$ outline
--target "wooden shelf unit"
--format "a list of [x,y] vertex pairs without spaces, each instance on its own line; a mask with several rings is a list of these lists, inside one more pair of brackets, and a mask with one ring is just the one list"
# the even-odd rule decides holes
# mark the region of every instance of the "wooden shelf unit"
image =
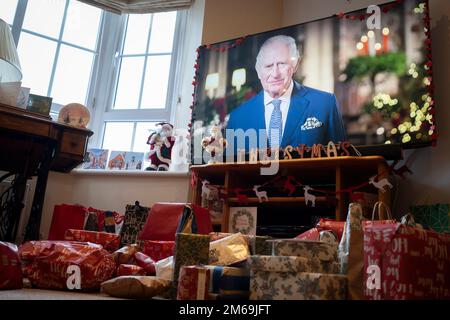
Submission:
[[[315,185],[327,187],[317,187],[317,189],[326,189],[333,192],[368,182],[370,177],[379,175],[378,181],[389,176],[389,168],[385,159],[380,156],[369,156],[365,157],[347,157],[325,158],[280,160],[277,176],[292,176],[303,185],[311,185],[313,189]],[[275,176],[265,175],[260,175],[260,169],[270,165],[259,163],[250,163],[226,163],[199,165],[191,165],[191,173],[197,174],[198,182],[196,188],[191,188],[190,193],[191,202],[201,205],[201,181],[206,179],[213,185],[220,185],[228,189],[233,189],[237,188],[250,189],[255,185],[261,185],[268,181],[273,180]],[[309,208],[305,203],[302,190],[299,186],[296,193],[292,197],[267,190],[268,200],[261,203],[254,193],[247,192],[248,203],[240,204],[237,198],[231,195],[224,202],[221,232],[228,232],[229,207],[251,205],[261,207],[265,206],[280,207],[290,206],[290,210],[295,207],[306,212]],[[350,199],[347,193],[336,193],[337,205],[333,207],[334,214],[337,220],[345,220]],[[391,191],[378,191],[374,186],[370,185],[355,191],[378,194],[378,200],[391,205]],[[328,204],[327,197],[316,194],[316,207]]]

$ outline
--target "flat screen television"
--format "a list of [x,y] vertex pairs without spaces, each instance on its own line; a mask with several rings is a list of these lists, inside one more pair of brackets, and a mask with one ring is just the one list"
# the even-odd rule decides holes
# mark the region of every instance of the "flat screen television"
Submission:
[[[217,43],[201,46],[198,50],[191,129],[191,162],[195,164],[204,163],[199,153],[202,138],[209,135],[212,126],[219,126],[226,138],[226,129],[253,128],[266,133],[269,146],[274,140],[282,148],[289,144],[295,147],[299,144],[311,145],[317,143],[348,141],[358,147],[372,146],[381,153],[386,145],[412,148],[430,146],[436,139],[432,89],[432,69],[428,3],[422,0],[406,0],[393,2],[348,13],[340,13],[326,18]],[[281,101],[279,106],[275,106],[276,100]]]

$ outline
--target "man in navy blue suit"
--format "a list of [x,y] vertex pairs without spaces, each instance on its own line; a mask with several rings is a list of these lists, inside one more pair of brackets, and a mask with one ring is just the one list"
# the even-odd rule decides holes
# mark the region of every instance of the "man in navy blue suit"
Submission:
[[346,134],[335,95],[330,93],[307,87],[291,79],[298,68],[300,60],[299,53],[294,39],[288,36],[278,35],[266,40],[260,49],[256,59],[255,67],[263,89],[261,92],[232,111],[227,126],[227,138],[229,138],[229,129],[234,130],[235,134],[234,149],[236,153],[237,137],[241,129],[245,132],[250,129],[256,130],[257,140],[245,138],[245,148],[247,152],[253,148],[279,147],[283,148],[289,145],[296,147],[301,144],[309,146],[316,144],[328,144],[329,140],[336,143],[346,140]]

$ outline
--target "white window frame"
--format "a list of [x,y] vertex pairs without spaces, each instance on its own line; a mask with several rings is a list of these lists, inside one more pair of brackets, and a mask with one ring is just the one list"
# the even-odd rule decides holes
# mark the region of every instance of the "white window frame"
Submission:
[[[27,5],[29,0],[19,0],[16,9],[13,22],[11,29],[16,47],[17,47],[20,39],[21,32],[22,32],[48,40],[55,42],[56,44],[55,56],[53,60],[52,69],[46,95],[51,97],[51,90],[53,86],[61,46],[64,45],[81,50],[93,53],[94,57],[90,76],[86,94],[86,101],[81,102],[89,105],[92,86],[92,79],[94,79],[94,74],[97,69],[99,52],[99,40],[102,36],[99,30],[95,48],[94,50],[76,45],[62,40],[62,36],[65,28],[69,2],[74,0],[66,1],[63,15],[61,23],[61,28],[57,38],[55,38],[35,32],[31,30],[24,29],[23,26]],[[63,105],[53,100],[50,113],[56,115],[63,106]],[[103,24],[104,16],[104,11],[100,17],[99,27],[100,31]]]
[[[177,92],[180,92],[181,82],[181,66],[183,47],[184,32],[187,19],[187,10],[181,10],[177,12],[177,16],[171,56],[172,56],[170,69],[165,107],[156,109],[113,109],[113,105],[120,72],[120,55],[125,39],[125,30],[127,19],[127,15],[118,15],[107,12],[104,13],[104,21],[100,33],[111,35],[101,37],[99,53],[99,61],[102,61],[102,65],[101,70],[99,69],[93,82],[95,85],[93,89],[93,93],[88,101],[88,105],[92,106],[93,112],[91,128],[94,132],[89,144],[92,147],[102,147],[106,122],[154,122],[168,121],[169,122],[173,120],[173,111],[179,99]],[[132,147],[135,136],[136,123],[135,123],[131,145]],[[139,94],[142,95],[143,89],[142,87]]]
[[[89,140],[89,147],[101,147],[103,142],[105,126],[106,122],[159,122],[163,121],[174,122],[175,118],[176,108],[180,101],[183,70],[182,62],[183,57],[185,33],[188,17],[188,10],[178,10],[174,34],[166,101],[164,108],[152,109],[126,109],[114,110],[112,106],[114,101],[120,68],[119,54],[125,40],[125,29],[128,15],[119,15],[104,11],[101,16],[97,42],[95,51],[68,43],[61,39],[66,18],[67,10],[65,11],[58,40],[29,30],[22,30],[30,34],[57,42],[57,47],[47,94],[52,86],[55,74],[59,51],[62,44],[94,53],[94,59],[87,91],[85,104],[90,108],[92,118],[88,128],[95,133]],[[28,0],[19,0],[17,6],[12,27],[13,38],[17,47],[20,38]],[[57,114],[62,106],[55,101],[52,105],[51,114]],[[135,123],[132,141],[135,137],[136,124]],[[143,87],[139,93],[142,96]],[[66,4],[66,10],[69,3],[69,0]]]

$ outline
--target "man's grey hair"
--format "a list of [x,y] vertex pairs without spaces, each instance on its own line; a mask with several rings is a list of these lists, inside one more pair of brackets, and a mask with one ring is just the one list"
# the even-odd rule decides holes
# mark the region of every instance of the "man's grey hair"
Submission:
[[295,66],[299,60],[300,56],[296,43],[295,39],[289,36],[283,35],[278,35],[270,38],[265,41],[260,48],[258,54],[256,58],[256,62],[255,67],[258,72],[261,62],[261,58],[263,50],[275,43],[279,43],[284,44],[289,47],[289,52],[291,60],[291,63]]

